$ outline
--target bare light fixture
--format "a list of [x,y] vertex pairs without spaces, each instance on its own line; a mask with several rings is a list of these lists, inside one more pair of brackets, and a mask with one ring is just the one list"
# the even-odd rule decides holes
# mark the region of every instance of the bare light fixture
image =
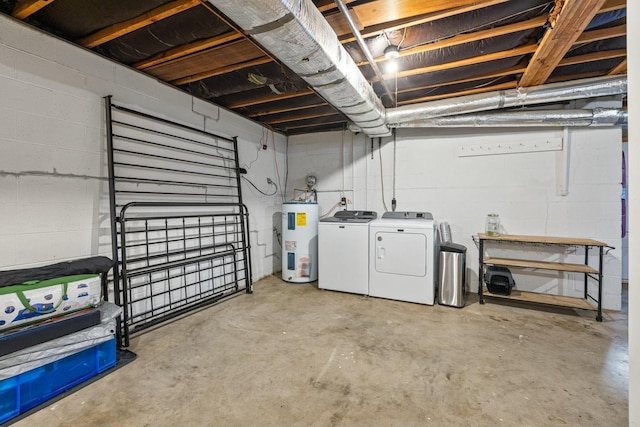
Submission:
[[399,56],[399,47],[395,45],[391,44],[384,49],[384,55],[387,60],[387,63],[384,70],[388,73],[396,73],[398,69],[397,59]]
[[387,60],[394,60],[398,58],[399,56],[399,50],[398,46],[394,45],[390,45],[386,47],[384,51],[384,55]]

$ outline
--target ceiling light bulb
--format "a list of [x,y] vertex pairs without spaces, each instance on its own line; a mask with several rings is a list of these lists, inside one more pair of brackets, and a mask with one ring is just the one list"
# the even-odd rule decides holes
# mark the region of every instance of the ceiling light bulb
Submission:
[[393,60],[399,57],[399,50],[398,46],[394,45],[390,45],[386,47],[384,51],[384,55],[387,60]]
[[389,60],[385,65],[385,72],[390,74],[393,73],[397,72],[398,68],[398,65],[396,61],[394,60]]

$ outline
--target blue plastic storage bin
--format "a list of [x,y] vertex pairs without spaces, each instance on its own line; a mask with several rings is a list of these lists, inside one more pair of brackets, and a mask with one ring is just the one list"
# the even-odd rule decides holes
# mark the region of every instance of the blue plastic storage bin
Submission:
[[110,340],[48,364],[23,373],[19,375],[0,381],[0,424],[44,402],[78,384],[114,366],[116,362],[116,346],[115,337]]

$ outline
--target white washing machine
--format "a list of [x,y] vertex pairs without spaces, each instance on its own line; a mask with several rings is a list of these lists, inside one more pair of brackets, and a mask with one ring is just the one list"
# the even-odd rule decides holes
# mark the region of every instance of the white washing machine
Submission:
[[377,218],[377,212],[367,211],[343,210],[336,213],[333,217],[320,220],[318,234],[318,288],[367,295],[369,290],[368,276],[369,272],[369,223]]
[[436,258],[437,236],[437,229],[432,214],[425,212],[387,212],[380,218],[370,223],[370,229],[369,296],[432,305],[435,299]]

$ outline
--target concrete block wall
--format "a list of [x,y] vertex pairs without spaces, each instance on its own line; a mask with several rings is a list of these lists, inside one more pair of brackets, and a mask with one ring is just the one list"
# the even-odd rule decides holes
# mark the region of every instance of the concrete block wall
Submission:
[[[267,193],[274,190],[265,180],[285,176],[286,137],[265,130],[262,126],[202,100],[197,99],[126,67],[118,65],[91,52],[42,33],[3,15],[0,19],[0,198],[0,269],[24,268],[93,255],[111,256],[111,248],[107,172],[104,96],[113,95],[114,102],[222,135],[239,137],[239,161],[248,171],[246,177]],[[267,197],[259,194],[243,181],[243,196],[250,213],[254,280],[270,274],[280,269],[280,253],[274,231],[274,216],[281,211],[282,195]],[[262,149],[263,141],[268,141],[267,150]]]
[[[383,139],[380,150],[377,140],[373,142],[362,135],[354,135],[349,132],[337,132],[291,137],[289,143],[289,177],[291,182],[302,182],[305,175],[311,172],[318,173],[321,211],[325,212],[340,196],[339,189],[349,196],[351,209],[370,209],[382,214],[385,210],[382,200],[383,183],[386,209],[391,210],[394,155],[396,159],[396,188],[397,210],[432,212],[437,220],[449,222],[454,241],[467,246],[472,289],[477,290],[478,250],[471,237],[484,230],[487,213],[499,213],[505,232],[512,234],[548,235],[591,238],[603,241],[616,248],[605,255],[603,307],[619,311],[621,302],[620,203],[620,181],[621,131],[617,128],[572,129],[567,136],[562,130],[505,129],[430,129],[398,130],[396,150],[390,138]],[[569,140],[567,162],[562,151],[548,151],[462,157],[458,155],[459,148],[517,141],[543,141],[558,139]],[[578,296],[582,291],[583,276],[579,274],[520,274],[512,269],[520,289]],[[570,250],[553,253],[545,248],[528,248],[523,257],[580,263],[584,261],[583,253]],[[560,187],[568,170],[567,195],[560,195]],[[597,266],[597,257],[591,256],[590,265]],[[380,155],[382,155],[382,183],[380,177]],[[309,154],[321,153],[321,161]],[[343,166],[343,157],[352,160]]]

